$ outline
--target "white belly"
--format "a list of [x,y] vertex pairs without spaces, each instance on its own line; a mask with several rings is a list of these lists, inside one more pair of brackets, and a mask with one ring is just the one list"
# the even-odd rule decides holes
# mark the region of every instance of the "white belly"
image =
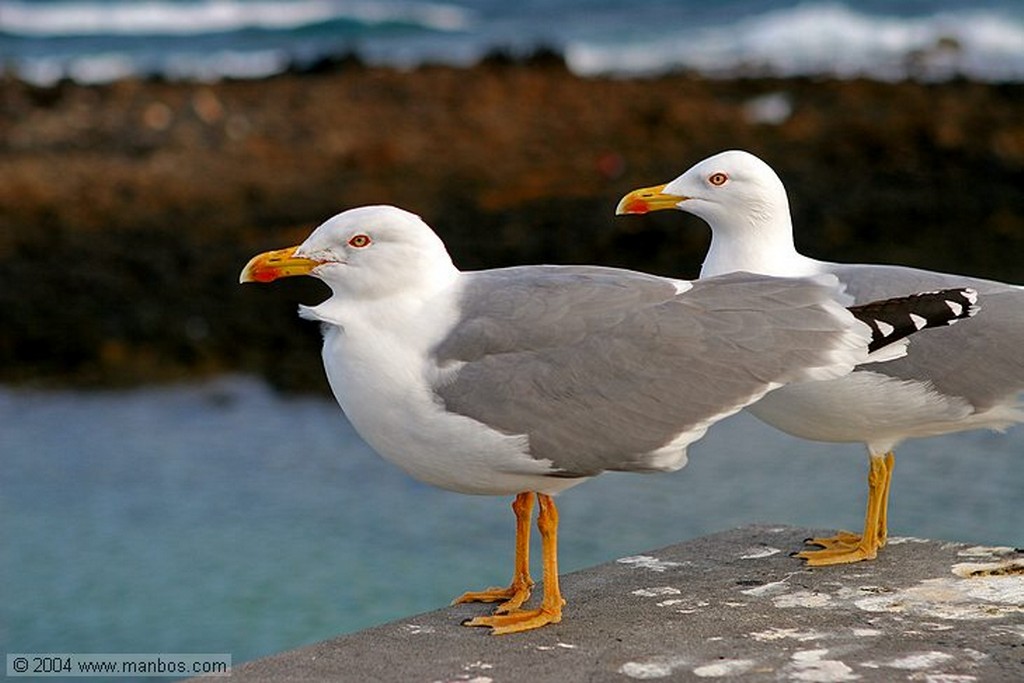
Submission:
[[812,440],[836,442],[863,442],[875,454],[885,453],[905,438],[931,436],[987,425],[977,424],[971,407],[964,399],[940,395],[921,382],[900,380],[870,371],[858,371],[840,379],[792,384],[774,391],[749,408],[752,413],[765,422],[795,436]]
[[410,350],[398,340],[393,344],[379,338],[369,345],[360,345],[335,327],[325,335],[323,358],[330,385],[338,402],[361,437],[383,457],[419,480],[446,489],[469,494],[509,495],[528,490],[553,494],[583,481],[579,478],[552,477],[550,462],[530,457],[527,436],[502,434],[473,419],[447,412],[430,390],[421,359],[410,357]]

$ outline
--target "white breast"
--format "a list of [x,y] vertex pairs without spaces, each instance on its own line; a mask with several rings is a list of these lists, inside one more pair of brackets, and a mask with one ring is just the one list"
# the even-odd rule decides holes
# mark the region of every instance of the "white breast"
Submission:
[[344,329],[333,324],[326,328],[322,359],[334,396],[359,434],[382,456],[417,479],[439,487],[463,493],[502,495],[530,490],[554,494],[583,480],[545,476],[552,472],[551,463],[529,457],[527,436],[502,434],[473,419],[448,412],[430,388],[439,374],[452,368],[440,369],[429,358],[429,351],[451,324],[455,311],[442,315],[435,302],[428,317],[411,310],[387,312],[376,304],[368,316],[346,310]]

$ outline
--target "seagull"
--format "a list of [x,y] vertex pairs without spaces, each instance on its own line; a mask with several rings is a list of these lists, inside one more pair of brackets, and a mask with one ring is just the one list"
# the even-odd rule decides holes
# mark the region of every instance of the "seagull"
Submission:
[[[301,245],[255,255],[243,269],[239,281],[267,283],[282,277],[310,275],[328,284],[333,294],[318,306],[300,306],[300,316],[321,323],[324,337],[322,359],[333,394],[357,431],[379,454],[422,482],[465,494],[512,495],[516,526],[515,563],[511,585],[466,593],[454,602],[500,602],[493,614],[467,620],[466,625],[488,627],[496,634],[524,631],[560,621],[564,602],[558,583],[556,494],[606,471],[658,472],[676,470],[686,464],[686,448],[716,422],[791,381],[836,379],[860,363],[902,356],[917,315],[940,327],[973,313],[973,291],[954,289],[848,309],[840,303],[837,279],[826,275],[792,280],[736,273],[695,283],[596,266],[529,266],[462,272],[455,267],[441,239],[418,216],[392,206],[366,206],[342,212],[320,225]],[[529,569],[529,535],[535,498],[542,545],[544,593],[538,608],[524,609],[533,587]],[[960,302],[961,315],[954,315],[949,302]]]
[[905,358],[887,364],[862,367],[847,377],[823,382],[792,384],[771,394],[749,409],[758,418],[786,432],[809,440],[865,443],[869,456],[869,493],[863,533],[840,532],[836,536],[807,539],[811,548],[797,554],[815,567],[874,559],[888,537],[888,498],[894,464],[894,450],[903,440],[982,428],[1003,430],[1024,419],[1021,401],[1024,378],[1024,287],[995,281],[893,265],[831,263],[803,256],[795,248],[787,194],[782,182],[770,166],[749,152],[732,150],[704,159],[668,184],[631,191],[618,203],[617,214],[641,214],[664,209],[680,209],[702,218],[712,229],[712,240],[700,274],[701,280],[739,271],[786,277],[799,277],[829,274],[836,276],[857,303],[952,285],[972,287],[984,300],[984,312],[971,325],[939,330],[916,338]]

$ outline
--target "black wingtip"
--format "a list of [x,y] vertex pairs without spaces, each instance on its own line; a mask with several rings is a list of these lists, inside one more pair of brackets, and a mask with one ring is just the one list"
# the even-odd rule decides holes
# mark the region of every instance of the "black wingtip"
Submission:
[[872,338],[868,351],[874,351],[925,329],[950,325],[973,316],[979,311],[977,291],[969,287],[960,287],[913,294],[908,296],[877,301],[849,308],[855,317],[869,326],[872,331]]

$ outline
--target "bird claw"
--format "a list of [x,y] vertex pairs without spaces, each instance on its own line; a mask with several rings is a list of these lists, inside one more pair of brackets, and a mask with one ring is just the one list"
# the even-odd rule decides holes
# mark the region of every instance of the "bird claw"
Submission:
[[531,595],[533,585],[532,581],[514,583],[508,587],[492,587],[481,591],[467,592],[453,600],[452,605],[479,602],[485,603],[502,602],[493,613],[497,614],[505,614],[516,611],[528,600]]
[[830,537],[816,537],[808,538],[803,541],[805,545],[817,545],[827,549],[831,549],[841,547],[855,547],[861,543],[862,539],[861,534],[845,531],[841,531]]
[[537,609],[527,610],[520,610],[507,614],[496,614],[489,616],[482,616],[464,620],[461,625],[471,627],[491,627],[491,635],[501,635],[526,631],[536,629],[549,624],[561,622],[561,608],[542,607]]
[[861,561],[876,559],[878,549],[871,544],[862,544],[854,546],[839,546],[818,550],[806,550],[796,554],[795,556],[806,561],[808,566],[825,566],[854,563]]

